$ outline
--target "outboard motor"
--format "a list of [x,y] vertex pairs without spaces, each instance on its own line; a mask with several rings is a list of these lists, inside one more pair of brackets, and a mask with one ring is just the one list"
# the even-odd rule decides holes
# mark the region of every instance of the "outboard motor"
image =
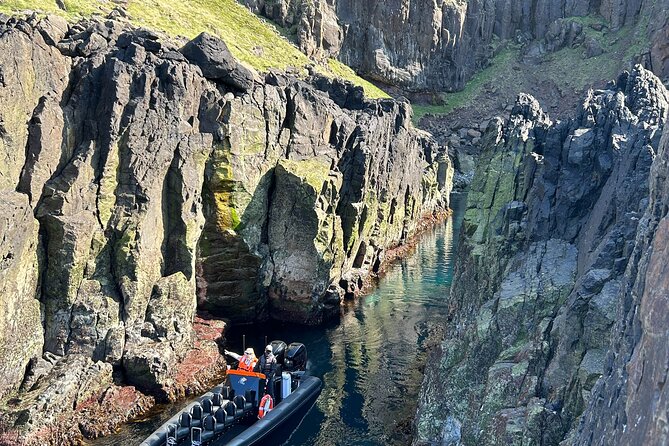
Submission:
[[307,360],[307,351],[305,345],[300,343],[291,343],[286,350],[284,364],[284,370],[292,373],[299,372],[303,372],[306,370]]
[[285,355],[287,348],[287,344],[280,340],[275,340],[270,343],[273,350],[272,352],[276,359],[279,366],[284,364]]

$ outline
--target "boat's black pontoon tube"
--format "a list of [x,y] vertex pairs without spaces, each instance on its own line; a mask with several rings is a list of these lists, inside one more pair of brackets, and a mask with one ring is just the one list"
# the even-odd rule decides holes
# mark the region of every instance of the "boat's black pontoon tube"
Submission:
[[274,431],[278,428],[285,422],[289,420],[301,410],[310,407],[314,402],[321,389],[321,379],[311,376],[304,376],[300,381],[299,387],[264,417],[256,422],[231,440],[224,438],[212,442],[207,445],[214,446],[251,446],[255,445],[270,444],[269,440]]

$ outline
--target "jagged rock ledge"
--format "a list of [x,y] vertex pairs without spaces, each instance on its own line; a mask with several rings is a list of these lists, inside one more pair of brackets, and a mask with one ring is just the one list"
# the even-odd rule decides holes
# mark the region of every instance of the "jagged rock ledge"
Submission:
[[344,296],[357,294],[366,277],[380,267],[387,249],[410,240],[422,220],[447,211],[453,169],[444,148],[411,126],[411,109],[407,102],[365,100],[361,88],[320,77],[301,80],[276,72],[261,75],[235,61],[222,40],[203,34],[191,42],[171,40],[150,30],[132,28],[120,12],[71,25],[58,17],[0,18],[0,238],[0,390],[4,442],[20,434],[27,444],[67,444],[101,434],[151,405],[153,400],[172,400],[203,388],[226,367],[218,350],[225,319],[234,322],[273,318],[313,324],[337,314]]
[[554,123],[531,96],[521,94],[509,120],[493,119],[483,139],[484,151],[470,192],[451,295],[452,309],[443,342],[430,358],[419,403],[414,444],[550,445],[595,444],[665,444],[669,440],[663,415],[667,413],[666,383],[666,261],[662,260],[667,238],[667,161],[669,94],[659,79],[638,65],[631,73],[625,73],[604,90],[590,91],[577,119]]

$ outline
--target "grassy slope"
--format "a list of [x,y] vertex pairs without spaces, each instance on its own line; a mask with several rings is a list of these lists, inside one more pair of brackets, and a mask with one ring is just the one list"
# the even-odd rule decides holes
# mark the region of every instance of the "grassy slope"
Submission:
[[[137,25],[162,31],[172,36],[181,36],[192,38],[204,31],[220,36],[226,43],[237,58],[259,71],[266,71],[270,68],[285,69],[289,67],[304,67],[313,62],[302,53],[272,25],[256,16],[233,0],[129,0],[127,9],[132,22]],[[63,0],[65,10],[59,9],[55,0],[0,0],[0,12],[9,13],[25,10],[34,10],[62,15],[72,21],[92,14],[109,12],[116,5],[109,0]],[[388,97],[386,93],[358,76],[350,69],[335,61],[330,61],[328,65],[319,70],[327,75],[340,77],[364,87],[366,95],[373,98]]]
[[519,91],[531,92],[543,82],[550,82],[564,91],[580,91],[588,88],[598,81],[614,79],[633,57],[646,51],[648,46],[647,35],[648,20],[642,20],[635,26],[629,26],[614,32],[596,31],[588,26],[597,23],[605,24],[604,19],[597,17],[577,17],[569,19],[583,24],[586,35],[597,39],[606,51],[603,55],[587,59],[583,58],[584,48],[565,48],[557,52],[546,55],[542,64],[536,66],[521,64],[521,48],[510,44],[496,56],[488,67],[475,75],[467,84],[464,90],[457,92],[440,94],[444,105],[413,104],[415,122],[428,114],[437,115],[449,115],[459,109],[475,106],[491,89],[512,91],[514,96]]

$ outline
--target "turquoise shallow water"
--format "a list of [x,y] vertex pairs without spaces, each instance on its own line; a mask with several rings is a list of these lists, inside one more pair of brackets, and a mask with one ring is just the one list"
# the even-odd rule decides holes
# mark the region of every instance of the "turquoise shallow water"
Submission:
[[[414,415],[422,376],[421,365],[425,358],[427,337],[431,327],[445,324],[447,302],[452,275],[452,262],[464,210],[464,197],[455,197],[452,204],[455,214],[444,224],[425,234],[412,255],[391,265],[374,292],[345,306],[339,321],[320,327],[303,327],[275,324],[234,329],[227,334],[231,349],[241,350],[242,334],[246,334],[246,343],[261,352],[266,338],[306,344],[309,356],[308,371],[324,380],[324,388],[316,403],[287,442],[286,446],[309,445],[338,446],[360,445],[371,446],[408,444],[411,440],[407,433]],[[94,442],[96,446],[137,444],[179,407],[168,406],[165,411],[143,421],[126,425],[118,435]]]

